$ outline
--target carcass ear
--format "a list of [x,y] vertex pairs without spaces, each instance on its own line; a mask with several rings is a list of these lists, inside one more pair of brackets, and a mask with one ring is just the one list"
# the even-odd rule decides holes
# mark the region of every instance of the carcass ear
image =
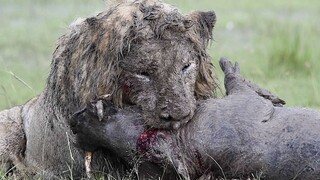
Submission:
[[212,35],[213,29],[215,25],[216,21],[216,15],[214,11],[203,12],[199,12],[199,11],[191,14],[191,16],[194,20],[196,24],[196,33],[199,35],[204,47],[207,47],[209,40],[213,39],[212,38]]

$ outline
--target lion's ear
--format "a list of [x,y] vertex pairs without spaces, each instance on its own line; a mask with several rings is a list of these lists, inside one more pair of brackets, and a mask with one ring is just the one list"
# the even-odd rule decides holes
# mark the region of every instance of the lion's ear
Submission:
[[212,38],[212,35],[213,29],[215,25],[216,21],[216,15],[214,11],[202,12],[197,11],[197,12],[192,13],[191,16],[194,20],[196,24],[196,33],[199,35],[202,42],[205,47],[208,45],[209,40],[213,39]]

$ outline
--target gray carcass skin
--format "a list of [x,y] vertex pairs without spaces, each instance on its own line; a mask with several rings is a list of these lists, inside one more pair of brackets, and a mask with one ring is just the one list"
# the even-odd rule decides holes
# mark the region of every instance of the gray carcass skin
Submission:
[[75,115],[71,122],[71,128],[77,135],[78,143],[82,148],[93,151],[94,149],[105,148],[114,151],[128,161],[132,161],[135,157],[134,153],[142,154],[147,162],[152,162],[159,165],[172,167],[182,176],[188,179],[194,179],[200,177],[207,179],[219,176],[228,178],[239,177],[261,172],[266,179],[320,179],[320,112],[306,108],[276,107],[272,99],[262,95],[251,86],[247,82],[239,73],[239,68],[237,64],[233,66],[227,59],[221,59],[220,64],[225,74],[225,84],[228,96],[220,99],[212,99],[199,103],[195,116],[187,125],[176,131],[153,130],[145,131],[142,124],[143,120],[139,114],[139,110],[131,107],[121,110],[110,118],[99,121],[97,117],[90,112],[83,111]]

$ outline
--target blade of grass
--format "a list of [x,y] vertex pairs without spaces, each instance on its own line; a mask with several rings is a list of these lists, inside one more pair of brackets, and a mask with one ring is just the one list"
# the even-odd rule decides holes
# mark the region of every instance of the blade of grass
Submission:
[[13,76],[13,77],[24,85],[31,90],[34,91],[34,89],[23,80],[12,72],[13,71],[9,71],[8,73]]

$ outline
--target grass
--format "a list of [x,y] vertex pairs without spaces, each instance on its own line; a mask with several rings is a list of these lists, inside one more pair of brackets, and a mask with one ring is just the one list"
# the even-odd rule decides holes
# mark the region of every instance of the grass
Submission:
[[[311,53],[310,42],[305,42],[303,35],[308,33],[301,32],[297,30],[299,28],[296,26],[292,26],[288,25],[280,28],[276,28],[272,34],[272,42],[270,46],[270,53],[268,54],[270,59],[269,68],[275,67],[279,67],[277,69],[282,69],[286,71],[295,72],[299,72],[306,73],[311,72],[312,65],[311,58],[312,54]],[[283,44],[288,44],[284,47]]]
[[[320,67],[317,61],[320,57],[318,49],[320,41],[320,25],[315,17],[320,16],[320,2],[316,0],[304,1],[297,0],[273,1],[264,1],[242,0],[238,1],[228,0],[204,0],[200,2],[193,0],[166,0],[170,3],[175,5],[184,12],[189,12],[193,10],[215,10],[218,19],[214,34],[214,40],[210,49],[210,53],[213,57],[220,82],[223,82],[222,75],[217,63],[220,57],[224,56],[240,63],[243,75],[285,99],[289,106],[306,106],[320,109],[319,81],[320,77]],[[0,30],[0,79],[0,110],[17,105],[22,104],[43,90],[50,67],[51,55],[55,47],[56,39],[66,31],[68,25],[78,17],[86,17],[104,9],[105,3],[101,0],[92,1],[86,0],[71,0],[67,1],[57,0],[48,1],[36,0],[14,0],[1,2],[0,11],[0,21],[3,25]]]

